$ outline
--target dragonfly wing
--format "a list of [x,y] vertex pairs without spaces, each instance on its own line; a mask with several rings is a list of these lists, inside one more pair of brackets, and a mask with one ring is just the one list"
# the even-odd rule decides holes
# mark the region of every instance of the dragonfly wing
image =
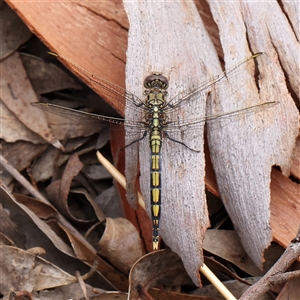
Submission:
[[31,105],[44,111],[58,115],[76,121],[91,123],[100,123],[104,121],[107,122],[118,124],[122,124],[124,123],[124,119],[120,118],[116,118],[99,115],[92,113],[79,110],[72,109],[70,108],[57,105],[48,103],[44,103],[34,102],[35,103],[31,103]]
[[248,107],[243,108],[236,110],[231,111],[220,114],[216,114],[204,116],[197,118],[187,120],[169,121],[168,123],[168,127],[172,129],[180,128],[181,130],[185,128],[191,128],[194,126],[201,125],[205,122],[212,122],[218,119],[223,119],[233,117],[244,117],[246,114],[257,113],[263,110],[274,106],[280,103],[278,102],[280,101],[269,101],[271,102],[266,102]]
[[46,103],[31,103],[33,106],[43,110],[44,111],[58,115],[67,118],[76,122],[86,123],[87,125],[92,124],[101,124],[106,123],[111,125],[112,135],[116,138],[121,139],[124,135],[124,126],[130,131],[130,135],[131,143],[140,139],[143,134],[145,127],[144,122],[132,120],[133,121],[127,120],[126,121],[122,118],[117,118],[100,115],[95,114],[83,111],[73,109],[57,105]]
[[48,103],[41,103],[35,102],[30,104],[44,111],[65,117],[72,120],[80,122],[93,123],[101,123],[106,122],[119,125],[123,125],[137,129],[142,127],[144,123],[141,121],[132,120],[132,121],[121,118],[105,116],[79,110],[77,110],[61,106]]
[[[277,101],[271,101],[260,104],[221,114],[216,114],[187,120],[169,121],[166,127],[165,131],[165,135],[171,139],[176,141],[179,143],[184,145],[189,148],[192,148],[190,134],[196,132],[206,123],[216,123],[213,130],[226,126],[226,124],[231,124],[249,116],[249,114],[257,113],[261,112],[265,109],[270,108],[280,103]],[[216,121],[222,120],[227,120],[218,125]]]
[[113,103],[114,108],[119,111],[124,111],[125,104],[131,106],[135,109],[141,108],[145,105],[143,101],[137,97],[137,96],[121,87],[110,82],[88,71],[69,60],[62,56],[57,54],[54,54],[61,58],[65,61],[86,80],[87,83],[88,81],[95,91],[105,98],[110,99],[111,103]]
[[[262,53],[256,53],[247,59],[239,63],[228,70],[205,81],[192,87],[191,87],[190,91],[184,92],[176,96],[169,100],[166,112],[173,110],[174,112],[181,109],[192,101],[201,101],[209,92],[213,92],[216,95],[218,95],[225,92],[228,97],[233,94],[237,91],[241,89],[243,85],[239,79],[244,72],[244,68],[239,67],[243,65],[246,69],[250,64],[253,64],[253,60],[262,55]],[[229,92],[228,88],[228,80],[233,83]]]

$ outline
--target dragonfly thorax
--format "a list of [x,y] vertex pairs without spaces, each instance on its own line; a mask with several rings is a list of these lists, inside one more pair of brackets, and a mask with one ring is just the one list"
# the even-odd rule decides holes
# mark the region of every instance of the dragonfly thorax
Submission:
[[149,108],[152,107],[164,107],[166,102],[164,98],[165,95],[166,94],[159,91],[156,91],[150,90],[148,94],[147,93],[147,98],[146,103]]

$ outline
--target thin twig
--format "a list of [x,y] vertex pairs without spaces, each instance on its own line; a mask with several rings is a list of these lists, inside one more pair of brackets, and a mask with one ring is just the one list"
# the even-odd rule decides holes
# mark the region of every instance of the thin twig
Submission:
[[[107,170],[120,185],[126,190],[126,180],[124,176],[105,158],[98,150],[96,154],[99,161]],[[142,196],[140,192],[137,192],[138,199],[138,203],[145,211],[145,203]]]
[[42,202],[48,205],[52,206],[49,202],[39,191],[35,189],[27,179],[19,173],[19,171],[12,166],[0,153],[0,163],[16,180],[31,193],[34,197],[38,199]]

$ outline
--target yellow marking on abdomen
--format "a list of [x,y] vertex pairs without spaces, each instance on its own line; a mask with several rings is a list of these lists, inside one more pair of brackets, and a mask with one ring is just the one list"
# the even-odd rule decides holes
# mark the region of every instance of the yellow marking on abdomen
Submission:
[[160,206],[158,205],[153,205],[152,207],[153,215],[156,217],[158,217],[159,213]]
[[153,187],[158,187],[160,184],[160,173],[158,172],[153,172],[152,175],[152,183]]
[[158,155],[153,155],[151,156],[152,162],[152,170],[159,170],[159,159],[160,159]]
[[160,190],[156,188],[152,190],[152,200],[154,203],[158,203],[159,202]]

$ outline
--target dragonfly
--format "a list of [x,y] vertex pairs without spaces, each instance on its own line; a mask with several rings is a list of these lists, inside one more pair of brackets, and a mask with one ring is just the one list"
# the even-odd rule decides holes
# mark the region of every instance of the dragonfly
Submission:
[[[189,120],[186,118],[180,119],[180,111],[184,106],[188,104],[192,97],[201,98],[203,94],[208,92],[210,88],[220,83],[236,71],[239,66],[262,55],[261,51],[240,63],[230,70],[219,75],[207,82],[194,87],[189,91],[168,99],[168,94],[169,80],[160,72],[154,72],[146,77],[143,84],[145,99],[141,99],[134,94],[91,73],[61,56],[53,54],[60,57],[95,84],[99,93],[112,98],[122,106],[126,100],[126,106],[136,111],[140,118],[131,120],[86,112],[48,103],[32,103],[33,106],[48,112],[64,116],[68,118],[82,120],[88,122],[107,122],[117,126],[124,126],[137,133],[129,144],[125,145],[125,148],[143,140],[148,136],[149,149],[150,153],[150,192],[152,235],[153,251],[159,248],[160,235],[159,230],[160,226],[162,199],[162,192],[163,186],[161,178],[162,170],[162,145],[165,138],[184,147],[194,152],[198,152],[201,150],[195,149],[186,142],[174,136],[173,133],[189,130],[200,124],[217,119],[250,112],[254,112],[263,108],[267,108],[279,103],[275,101],[266,102],[252,106],[216,115],[203,116]],[[174,113],[177,117],[173,119]]]

